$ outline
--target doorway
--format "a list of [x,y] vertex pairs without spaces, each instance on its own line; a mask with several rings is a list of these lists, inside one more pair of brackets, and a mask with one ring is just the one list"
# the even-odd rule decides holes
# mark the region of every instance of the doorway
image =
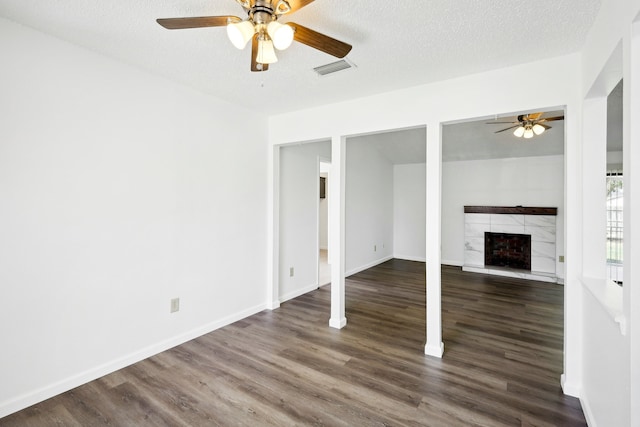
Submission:
[[318,222],[318,287],[326,285],[331,282],[331,271],[329,251],[330,245],[329,241],[331,233],[329,232],[330,226],[330,218],[329,214],[330,210],[329,183],[330,177],[331,163],[325,159],[319,159],[319,189]]

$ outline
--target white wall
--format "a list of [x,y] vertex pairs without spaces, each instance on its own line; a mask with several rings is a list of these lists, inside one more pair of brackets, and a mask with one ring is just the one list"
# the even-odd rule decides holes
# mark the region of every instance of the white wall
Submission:
[[[585,99],[585,120],[583,130],[582,181],[586,183],[582,194],[583,214],[582,222],[585,235],[596,236],[585,240],[583,259],[584,307],[582,318],[584,329],[582,348],[584,361],[581,400],[590,426],[640,426],[640,294],[637,286],[640,275],[640,233],[629,219],[640,217],[640,178],[635,171],[640,170],[640,152],[634,149],[638,144],[640,133],[638,121],[634,119],[640,110],[640,92],[637,88],[640,74],[640,40],[638,22],[640,18],[640,0],[630,0],[625,2],[604,1],[595,24],[590,32],[583,51],[582,70],[583,77],[581,94]],[[604,246],[604,199],[601,175],[605,169],[606,131],[606,92],[612,89],[622,76],[624,80],[623,115],[623,162],[625,185],[625,211],[624,284],[621,301],[612,307],[604,296],[613,289],[608,289],[601,266],[605,263]],[[632,22],[636,21],[636,36],[632,37]],[[592,124],[599,121],[601,125],[594,129]],[[601,137],[594,140],[594,133]]]
[[[285,301],[317,288],[318,284],[319,212],[319,158],[331,159],[331,142],[326,141],[281,147],[280,151],[280,279],[279,290],[280,300]],[[294,275],[290,276],[290,268],[294,268]]]
[[[558,207],[556,243],[557,255],[564,255],[564,156],[533,157],[447,162],[443,162],[442,201],[442,263],[452,265],[464,265],[464,206],[469,205]],[[559,263],[556,255],[557,276],[564,277],[563,264]]]
[[[0,118],[0,280],[4,305],[0,313],[0,412],[2,416],[265,308],[266,299],[266,236],[264,214],[266,210],[266,118],[238,108],[36,32],[0,19]],[[170,298],[180,297],[180,312],[169,314]],[[246,115],[251,114],[252,126],[246,127]]]
[[426,260],[425,254],[426,248],[425,242],[426,238],[425,228],[426,222],[426,194],[425,190],[426,174],[426,164],[421,162],[416,164],[399,164],[393,166],[393,239],[394,258],[422,261]]
[[[426,225],[427,293],[432,298],[427,298],[427,327],[430,331],[425,352],[436,355],[441,350],[439,335],[441,323],[439,306],[441,250],[441,124],[461,120],[492,116],[497,113],[558,108],[565,106],[565,168],[566,210],[572,221],[565,222],[565,242],[573,242],[565,245],[565,320],[565,364],[562,384],[567,393],[579,395],[581,380],[581,286],[579,282],[581,255],[580,237],[582,233],[579,215],[582,209],[580,197],[580,142],[581,106],[580,85],[581,55],[576,54],[500,69],[463,77],[318,107],[269,117],[269,140],[271,145],[331,137],[335,140],[346,137],[396,129],[403,129],[427,125]],[[522,81],[534,81],[538,83],[535,91],[522,91]]]
[[367,138],[348,138],[346,145],[346,252],[346,275],[350,275],[380,263],[391,258],[393,253],[393,165],[374,147],[367,143]]

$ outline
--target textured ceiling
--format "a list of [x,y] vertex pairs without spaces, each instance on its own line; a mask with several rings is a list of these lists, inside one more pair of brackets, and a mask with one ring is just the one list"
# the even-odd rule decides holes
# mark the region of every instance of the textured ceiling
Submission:
[[[442,158],[444,162],[453,161],[478,160],[556,155],[562,155],[564,151],[564,121],[556,121],[548,123],[552,128],[542,134],[531,139],[518,138],[513,135],[513,130],[496,133],[494,132],[509,127],[509,124],[486,124],[493,122],[494,118],[488,119],[478,119],[443,126],[442,143]],[[373,146],[393,164],[424,163],[426,158],[426,128],[420,128],[406,129],[348,138],[347,142],[354,140],[366,140],[368,145]],[[543,117],[561,116],[565,113],[561,110],[544,112]],[[517,115],[498,116],[498,121],[517,121]]]
[[270,114],[314,106],[565,54],[579,51],[600,6],[600,0],[538,0],[534,3],[522,0],[461,0],[453,1],[431,0],[365,1],[319,0],[281,20],[296,22],[351,44],[354,48],[348,57],[358,68],[319,78],[311,69],[335,61],[333,57],[300,44],[278,53],[279,61],[265,73],[249,72],[250,50],[237,51],[228,40],[224,28],[212,28],[168,31],[154,22],[157,18],[231,14],[244,17],[242,8],[233,0],[107,0],[1,0],[0,7],[1,16],[89,49],[251,109]]

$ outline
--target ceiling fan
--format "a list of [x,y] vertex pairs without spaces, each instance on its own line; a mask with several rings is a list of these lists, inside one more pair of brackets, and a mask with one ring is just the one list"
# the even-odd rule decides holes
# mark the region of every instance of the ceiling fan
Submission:
[[499,121],[488,122],[485,124],[511,124],[512,126],[499,130],[493,133],[500,133],[515,128],[513,134],[517,137],[523,137],[527,139],[531,138],[535,135],[540,135],[546,130],[552,127],[545,124],[547,122],[560,120],[564,120],[564,116],[547,117],[543,118],[543,112],[539,112],[537,113],[532,113],[524,115],[517,115],[517,121],[509,122],[497,122]]
[[219,16],[173,18],[157,19],[158,24],[168,29],[181,29],[226,26],[228,36],[233,45],[239,49],[244,49],[250,39],[252,43],[251,68],[253,72],[267,71],[270,64],[277,62],[274,48],[281,50],[288,48],[294,40],[298,42],[339,58],[345,57],[351,50],[353,46],[292,22],[282,24],[278,22],[279,18],[287,14],[295,12],[313,2],[315,0],[235,0],[244,10],[248,16],[246,20],[231,15]]

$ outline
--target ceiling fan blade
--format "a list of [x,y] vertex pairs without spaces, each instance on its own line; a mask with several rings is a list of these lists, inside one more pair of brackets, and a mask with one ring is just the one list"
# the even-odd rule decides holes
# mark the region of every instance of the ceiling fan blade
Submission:
[[537,120],[541,117],[543,113],[541,112],[537,113],[531,113],[527,115],[528,119],[531,120]]
[[498,133],[502,132],[519,127],[520,127],[520,124],[518,124],[501,130],[499,130],[493,133]]
[[544,124],[542,123],[536,123],[545,128],[545,130],[551,129],[553,127]]
[[336,57],[341,58],[345,57],[351,50],[353,46],[320,33],[298,24],[289,22],[288,24],[294,29],[294,40],[298,42],[319,50]]
[[186,29],[193,28],[212,27],[225,26],[231,22],[238,22],[242,21],[239,17],[233,16],[210,16],[206,17],[196,17],[174,18],[170,18],[156,19],[157,23],[167,29]]
[[555,116],[557,117],[544,118],[539,121],[541,122],[553,121],[564,120],[564,116]]
[[269,70],[268,64],[262,64],[257,62],[258,48],[258,39],[259,35],[255,34],[252,40],[251,66],[251,72],[260,72]]
[[288,0],[288,2],[291,7],[290,11],[288,13],[294,12],[306,6],[314,1],[315,0]]

